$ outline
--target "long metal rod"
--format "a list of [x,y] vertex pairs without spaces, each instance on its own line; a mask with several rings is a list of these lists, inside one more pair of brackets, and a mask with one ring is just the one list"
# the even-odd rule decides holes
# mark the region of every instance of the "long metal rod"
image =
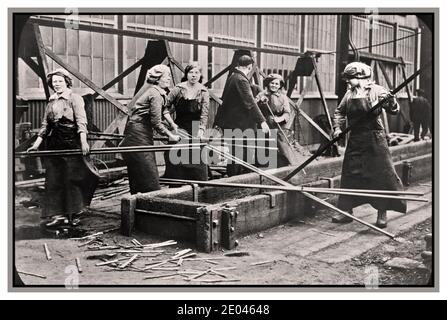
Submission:
[[[351,124],[342,131],[339,136],[327,142],[324,146],[320,151],[315,153],[285,177],[285,181],[289,180],[309,164],[323,153],[329,148],[334,145],[349,132],[350,132],[355,125],[364,120],[367,116],[371,116],[374,111],[383,106],[386,101],[386,99],[381,100],[364,115],[363,117],[353,120]],[[430,61],[417,71],[405,81],[398,86],[398,87],[391,91],[391,94],[395,94],[403,88],[410,82],[414,80],[421,72],[424,69],[432,62]]]
[[[193,149],[202,147],[205,144],[201,143],[191,144],[180,144],[153,146],[138,146],[122,147],[102,148],[94,149],[90,150],[90,154],[97,154],[118,153],[141,152],[152,152],[165,151],[173,149]],[[82,149],[68,149],[66,150],[53,150],[41,151],[19,152],[15,153],[15,157],[27,157],[50,156],[61,156],[82,155]]]
[[304,195],[313,200],[321,204],[322,205],[327,207],[344,215],[362,224],[379,232],[388,236],[393,239],[396,237],[392,234],[386,231],[366,222],[346,212],[341,210],[335,206],[313,195],[306,192],[303,192]]
[[296,186],[292,187],[271,185],[253,184],[230,183],[207,181],[194,181],[190,180],[168,179],[160,179],[160,182],[172,183],[187,184],[194,184],[208,186],[213,186],[239,188],[249,188],[287,191],[321,193],[327,194],[344,195],[363,197],[382,198],[389,199],[404,200],[420,202],[428,202],[428,199],[419,198],[415,198],[392,195],[382,194],[363,192],[349,192],[307,187],[301,186],[302,187]]
[[[272,181],[276,182],[281,185],[291,187],[297,187],[290,183],[265,172],[256,167],[251,165],[246,162],[235,157],[227,153],[215,148],[211,146],[204,146],[207,148],[211,148],[212,150],[228,159],[231,159],[237,163],[267,178]],[[323,200],[310,194],[306,192],[302,192],[302,194],[311,199],[316,201],[322,205],[328,207],[326,208],[332,209],[344,215],[349,217],[353,217],[352,215],[337,208]],[[395,236],[391,234],[357,218],[353,219],[373,229],[394,239]],[[192,137],[188,134],[187,134],[190,138]]]

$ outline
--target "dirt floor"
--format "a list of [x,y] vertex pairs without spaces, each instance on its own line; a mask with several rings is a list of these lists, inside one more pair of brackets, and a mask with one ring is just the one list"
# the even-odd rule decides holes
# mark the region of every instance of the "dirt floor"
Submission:
[[[193,249],[186,254],[197,253],[189,258],[179,259],[154,266],[158,262],[173,258],[181,250],[193,248],[192,244],[182,243],[156,248],[146,247],[133,262],[123,266],[136,252],[116,253],[120,250],[142,250],[131,241],[135,239],[143,245],[159,243],[167,240],[136,232],[132,238],[122,236],[117,229],[120,224],[119,199],[114,199],[109,206],[93,206],[82,219],[82,225],[75,230],[61,231],[58,235],[44,232],[39,226],[39,199],[43,192],[42,188],[17,190],[15,217],[15,264],[25,285],[45,286],[49,285],[112,286],[208,286],[212,285],[244,287],[253,285],[264,286],[322,286],[335,285],[366,286],[376,277],[380,286],[425,286],[429,280],[430,270],[422,267],[406,269],[386,267],[385,263],[395,257],[407,258],[422,262],[421,252],[425,250],[424,236],[432,232],[431,203],[410,207],[406,216],[395,213],[390,214],[389,229],[399,235],[398,242],[354,222],[347,225],[335,225],[330,222],[331,212],[320,210],[314,215],[301,220],[295,220],[260,233],[242,237],[236,250],[207,254],[197,252]],[[362,218],[371,223],[375,222],[375,212],[369,208],[360,207]],[[409,189],[422,191],[431,199],[431,182],[424,182]],[[101,231],[107,232],[90,243],[88,238],[79,240],[69,238],[81,237]],[[121,258],[117,263],[104,266],[96,264]],[[121,247],[108,250],[94,250],[99,246]],[[46,243],[51,255],[51,260],[47,259],[44,249]],[[82,273],[77,273],[76,258],[81,262]],[[227,256],[235,251],[237,256]],[[28,275],[24,273],[32,273],[42,276]]]

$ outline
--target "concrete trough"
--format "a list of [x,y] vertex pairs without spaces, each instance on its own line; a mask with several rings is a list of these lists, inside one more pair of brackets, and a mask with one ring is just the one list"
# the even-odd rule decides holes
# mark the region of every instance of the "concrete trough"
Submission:
[[[223,248],[232,250],[237,244],[237,239],[245,235],[258,232],[284,223],[292,219],[314,214],[316,205],[313,201],[306,198],[299,193],[274,190],[262,190],[246,188],[211,187],[200,187],[196,185],[188,185],[177,188],[171,188],[143,194],[139,194],[123,198],[121,205],[121,230],[124,235],[130,236],[134,229],[151,234],[194,243],[198,251],[209,252]],[[423,179],[430,179],[432,174],[432,155],[431,142],[423,141],[416,143],[393,147],[391,151],[397,172],[405,183],[410,184]],[[300,174],[291,179],[291,184],[321,187],[339,187],[342,162],[343,157],[318,160],[306,167],[306,174]],[[262,184],[270,185],[274,183],[254,173],[216,180],[220,182]],[[291,166],[267,171],[282,179],[295,168]],[[337,196],[331,196],[328,201],[335,203]],[[318,195],[327,199],[327,195]]]

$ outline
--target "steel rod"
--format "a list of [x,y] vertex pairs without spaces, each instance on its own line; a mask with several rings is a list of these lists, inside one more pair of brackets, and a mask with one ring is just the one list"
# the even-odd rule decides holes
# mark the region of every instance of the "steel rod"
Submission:
[[[122,153],[135,152],[151,152],[166,151],[172,149],[190,149],[199,148],[206,144],[200,143],[194,143],[190,144],[174,144],[170,145],[150,146],[136,146],[122,147],[100,148],[90,150],[90,154]],[[68,149],[66,150],[53,150],[41,151],[19,152],[15,153],[15,157],[26,157],[49,156],[58,156],[81,155],[83,150],[79,149]]]
[[231,183],[204,181],[183,180],[177,179],[160,179],[160,182],[184,184],[194,184],[207,186],[211,186],[245,188],[250,188],[272,190],[274,190],[304,192],[320,193],[342,195],[358,196],[367,197],[382,198],[403,200],[423,202],[428,202],[427,199],[420,198],[416,198],[404,197],[382,194],[363,192],[365,193],[356,192],[334,191],[329,189],[311,188],[307,187],[291,186],[281,186],[271,185],[253,184]]

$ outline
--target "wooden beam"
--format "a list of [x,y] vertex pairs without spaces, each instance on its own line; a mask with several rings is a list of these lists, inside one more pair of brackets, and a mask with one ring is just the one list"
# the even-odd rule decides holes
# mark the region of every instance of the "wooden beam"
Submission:
[[[120,74],[108,83],[101,89],[105,91],[106,91],[131,73],[139,67],[140,67],[143,62],[143,59],[140,59],[135,63]],[[94,100],[96,98],[99,96],[99,95],[100,94],[96,92],[92,95]]]
[[207,82],[203,85],[207,87],[222,76],[232,68],[232,65],[228,65],[228,66],[224,68],[224,69],[207,81]]
[[[401,63],[400,68],[401,66],[402,76],[404,81],[406,81],[407,80],[405,68],[406,65],[404,61],[403,57],[400,57]],[[413,103],[413,97],[412,97],[410,89],[408,84],[407,83],[405,87],[408,97],[410,103]]]
[[45,52],[45,48],[41,34],[39,26],[37,24],[33,24],[34,34],[37,46],[38,51],[37,56],[38,64],[40,68],[40,73],[39,73],[43,83],[44,90],[47,100],[48,100],[50,96],[50,92],[49,87],[46,80],[46,76],[49,72],[48,64],[46,59]]
[[95,84],[89,79],[87,78],[78,71],[68,64],[66,63],[53,52],[47,48],[45,48],[45,54],[47,55],[56,62],[64,68],[74,76],[89,87],[115,106],[119,110],[123,113],[127,115],[127,109],[119,102],[102,89]]
[[[276,54],[280,55],[297,56],[303,56],[302,53],[293,52],[285,50],[281,50],[265,48],[244,46],[229,44],[183,38],[171,36],[153,34],[149,33],[130,30],[123,30],[107,27],[88,25],[83,23],[77,24],[78,30],[96,32],[106,34],[110,34],[133,37],[157,40],[165,40],[173,42],[196,45],[211,47],[216,47],[237,50],[251,50],[259,52]],[[36,18],[30,18],[28,22],[37,23],[40,25],[57,28],[66,28],[64,21],[51,20]]]
[[323,104],[324,111],[325,113],[332,132],[333,130],[333,126],[332,122],[327,103],[325,98],[323,89],[322,85],[320,81],[317,64],[316,59],[314,55],[312,55],[312,63],[314,68],[315,74],[315,78],[320,95],[321,100]]
[[[358,52],[361,54],[362,58],[366,58],[368,59],[381,61],[391,63],[397,64],[401,64],[403,62],[397,58],[390,57],[372,53],[361,51],[362,52]],[[349,54],[352,58],[354,55],[350,50]]]

